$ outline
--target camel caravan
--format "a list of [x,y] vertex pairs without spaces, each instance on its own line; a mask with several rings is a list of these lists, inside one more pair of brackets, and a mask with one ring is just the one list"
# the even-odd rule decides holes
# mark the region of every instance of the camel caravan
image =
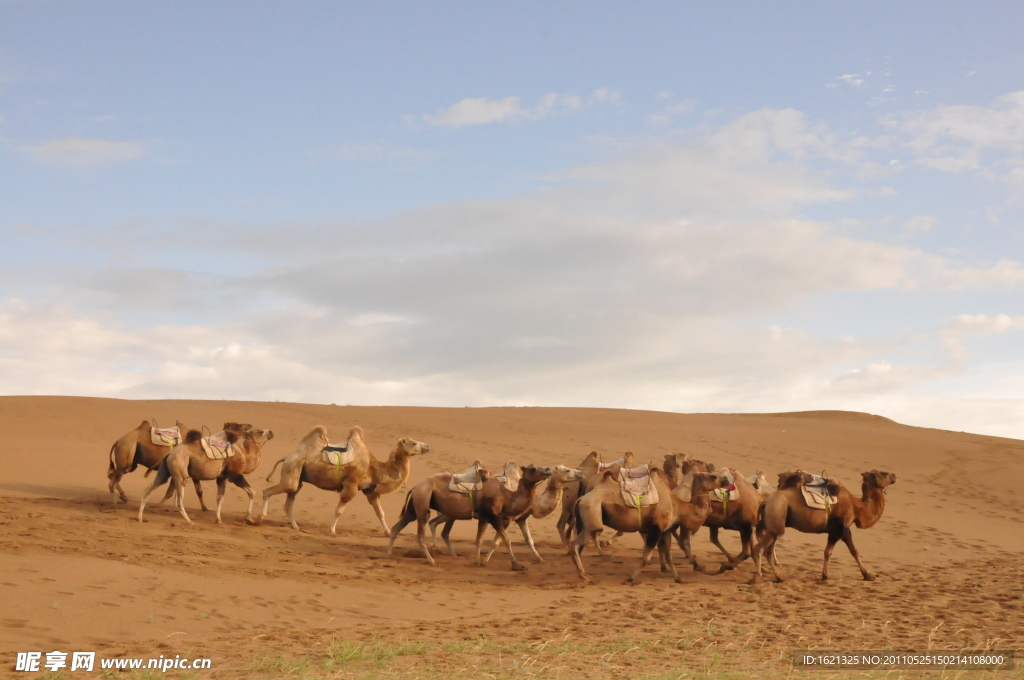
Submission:
[[[695,571],[720,574],[734,569],[749,559],[753,572],[751,583],[759,583],[765,561],[777,582],[782,580],[775,546],[786,530],[827,535],[821,579],[828,579],[828,564],[837,541],[844,541],[865,580],[873,580],[853,542],[851,527],[871,528],[884,513],[887,488],[896,482],[896,474],[875,470],[863,472],[859,497],[835,479],[798,470],[781,472],[774,488],[762,469],[750,476],[678,453],[665,455],[663,461],[637,464],[631,451],[608,463],[593,451],[576,467],[525,465],[506,460],[495,475],[479,459],[463,472],[448,470],[422,479],[407,492],[397,521],[389,528],[381,502],[382,495],[396,492],[408,483],[414,459],[430,452],[430,445],[407,437],[399,439],[385,461],[375,457],[367,447],[361,427],[352,427],[343,442],[331,444],[325,426],[317,425],[300,440],[294,452],[277,460],[265,480],[270,483],[280,467],[278,481],[263,490],[259,516],[252,515],[255,495],[245,476],[255,471],[262,461],[263,448],[274,436],[272,431],[228,421],[217,434],[186,428],[179,420],[173,428],[159,428],[155,420],[147,421],[115,442],[109,451],[109,490],[113,504],[128,503],[120,479],[140,466],[156,476],[142,494],[137,515],[140,523],[152,492],[170,482],[161,504],[173,495],[177,511],[191,524],[184,502],[186,480],[191,478],[203,512],[202,480],[217,482],[216,524],[222,524],[222,507],[228,481],[243,490],[249,498],[244,523],[262,525],[274,495],[285,494],[284,512],[292,529],[300,529],[294,514],[295,500],[304,483],[339,494],[329,533],[334,537],[345,509],[359,492],[366,497],[388,539],[387,554],[391,555],[402,530],[415,521],[417,546],[431,566],[437,566],[437,527],[448,555],[458,557],[449,536],[457,521],[476,521],[475,564],[485,567],[496,550],[504,545],[514,572],[527,569],[515,555],[508,529],[514,522],[537,563],[544,562],[531,534],[530,523],[556,516],[555,530],[581,581],[590,582],[582,555],[591,544],[600,557],[624,533],[639,533],[643,554],[626,581],[634,583],[657,550],[662,571],[683,582],[671,555],[674,542]],[[697,562],[691,539],[703,527],[708,527],[710,541],[725,557],[713,573]],[[742,549],[733,556],[720,541],[720,530],[737,531]],[[495,535],[485,555],[484,536],[490,528]],[[605,540],[605,527],[616,533]]]

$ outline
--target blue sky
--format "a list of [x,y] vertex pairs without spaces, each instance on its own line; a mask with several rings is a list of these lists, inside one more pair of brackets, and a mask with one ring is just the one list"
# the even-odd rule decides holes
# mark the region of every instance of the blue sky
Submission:
[[435,4],[2,2],[0,10],[0,384],[5,392],[139,397],[252,398],[364,404],[581,405],[691,411],[764,411],[827,408],[867,409],[909,423],[1024,437],[1024,229],[1024,83],[1023,10],[1016,3],[697,3]]

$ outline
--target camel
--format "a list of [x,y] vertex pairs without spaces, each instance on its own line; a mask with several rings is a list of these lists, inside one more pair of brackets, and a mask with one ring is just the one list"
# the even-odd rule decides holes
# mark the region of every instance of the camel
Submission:
[[[503,476],[498,478],[508,489],[515,491],[522,476],[521,468],[516,461],[508,461],[503,464]],[[455,521],[447,517],[443,513],[439,513],[427,523],[431,532],[431,548],[437,548],[437,537],[436,532],[439,525],[445,524],[444,533],[450,533]],[[484,469],[483,463],[477,459],[471,465],[462,475],[466,475]]]
[[[572,510],[578,498],[586,492],[588,482],[596,478],[602,467],[599,455],[596,451],[592,451],[577,467],[584,474],[584,481],[566,484],[563,493],[562,508],[559,518],[556,523],[556,529],[564,547],[569,548],[569,541],[572,530],[570,522]],[[633,452],[627,452],[617,463],[626,468],[633,468]]]
[[154,481],[143,493],[137,519],[142,522],[145,507],[152,491],[172,479],[175,490],[177,508],[188,524],[192,523],[184,507],[184,488],[186,478],[190,478],[195,482],[202,480],[216,480],[218,489],[216,512],[216,524],[222,524],[221,512],[227,481],[231,482],[247,493],[248,501],[245,522],[252,523],[253,492],[244,476],[254,470],[262,460],[262,446],[273,437],[272,431],[243,426],[236,423],[226,423],[224,433],[226,439],[232,446],[234,454],[224,459],[211,459],[207,456],[201,442],[202,432],[190,429],[182,443],[175,447],[161,463]]
[[722,486],[724,477],[714,473],[693,473],[688,500],[682,500],[684,485],[671,488],[669,478],[662,468],[649,464],[650,481],[658,491],[658,502],[642,508],[628,506],[624,501],[618,480],[620,468],[616,465],[601,474],[592,490],[577,501],[575,511],[576,536],[571,545],[571,555],[581,579],[591,581],[582,564],[581,553],[586,542],[592,539],[598,545],[598,536],[606,525],[620,532],[640,532],[644,539],[643,558],[627,581],[634,582],[650,558],[652,552],[656,546],[664,563],[668,567],[677,583],[682,581],[671,559],[670,531],[678,526],[685,532],[691,533],[702,524],[710,508],[708,492]]
[[350,428],[346,447],[355,455],[349,463],[335,465],[324,460],[323,452],[328,443],[326,427],[318,425],[302,439],[295,452],[277,461],[266,479],[269,483],[278,465],[282,465],[279,481],[276,485],[264,489],[262,511],[255,524],[259,524],[266,517],[271,497],[281,493],[287,494],[285,505],[286,514],[293,529],[299,530],[294,514],[294,501],[303,483],[307,482],[321,489],[339,492],[339,500],[330,529],[331,536],[336,536],[336,528],[347,505],[358,492],[363,492],[375,513],[385,534],[389,536],[389,530],[380,500],[381,496],[393,492],[405,484],[410,473],[412,457],[429,453],[431,446],[407,437],[400,438],[386,461],[379,461],[370,453],[364,442],[362,428],[358,426]]
[[[752,552],[755,570],[751,583],[758,583],[761,575],[761,555],[771,548],[788,526],[804,533],[827,533],[828,541],[825,549],[821,580],[827,580],[829,561],[836,543],[841,540],[845,543],[855,560],[864,580],[875,580],[863,565],[852,538],[851,524],[863,529],[872,527],[880,520],[885,508],[886,488],[896,483],[896,474],[875,470],[862,473],[862,493],[859,499],[836,480],[828,480],[828,493],[838,499],[827,510],[809,507],[804,499],[801,488],[808,480],[804,473],[780,473],[778,490],[769,496],[763,507],[759,524],[763,525],[764,535],[754,547]],[[769,560],[776,581],[781,582],[782,578],[776,565]]]
[[[733,484],[739,497],[734,500],[722,501],[721,496],[712,493],[710,511],[703,524],[709,527],[711,541],[726,557],[729,563],[721,565],[720,573],[732,568],[749,557],[754,545],[753,539],[759,510],[765,499],[748,479],[735,469],[724,468],[723,473],[732,473]],[[734,558],[719,541],[719,529],[727,529],[740,532],[742,552]]]
[[[157,445],[152,442],[152,433],[153,425],[145,419],[136,429],[118,439],[112,446],[109,453],[108,480],[112,501],[116,505],[120,502],[127,503],[127,496],[119,482],[126,474],[134,471],[140,464],[147,469],[147,474],[159,467],[161,462],[171,450],[170,446]],[[182,434],[189,430],[179,420],[176,424]]]
[[[563,465],[558,465],[554,469],[543,490],[537,493],[529,509],[518,517],[510,519],[517,523],[526,543],[538,562],[543,563],[544,561],[537,551],[530,531],[528,522],[530,518],[542,519],[552,514],[561,503],[564,495],[564,490],[567,484],[584,481],[584,476],[581,470],[569,468]],[[496,536],[493,546],[484,559],[484,563],[488,562],[500,543]],[[506,528],[510,521],[506,520]]]
[[[407,495],[401,516],[391,530],[387,554],[391,555],[395,540],[402,530],[413,521],[417,521],[417,540],[431,566],[437,566],[426,543],[425,530],[431,509],[448,517],[450,523],[462,519],[480,519],[476,540],[477,552],[477,565],[485,566],[481,559],[481,542],[484,529],[490,524],[508,548],[513,571],[521,571],[525,569],[516,559],[504,530],[503,518],[518,517],[529,509],[536,493],[536,485],[553,474],[549,468],[530,465],[521,468],[522,476],[516,489],[512,491],[506,488],[485,469],[479,468],[479,474],[484,486],[476,493],[471,495],[452,491],[449,487],[453,474],[447,471],[433,475],[419,482]],[[450,527],[447,522],[442,535],[450,555],[456,555],[450,543],[448,532]]]

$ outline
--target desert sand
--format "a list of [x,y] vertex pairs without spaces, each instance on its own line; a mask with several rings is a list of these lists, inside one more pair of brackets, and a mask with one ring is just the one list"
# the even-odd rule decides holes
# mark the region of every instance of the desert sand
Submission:
[[[60,397],[1,397],[0,407],[0,674],[30,677],[13,671],[16,651],[93,650],[103,657],[209,657],[213,668],[179,676],[201,678],[280,677],[609,677],[791,677],[789,654],[793,649],[1024,649],[1024,509],[1017,502],[1024,487],[1024,441],[901,425],[879,416],[842,412],[747,415],[683,414],[603,409],[359,407],[217,401],[138,401]],[[677,585],[653,563],[634,586],[623,583],[639,556],[639,538],[624,536],[603,561],[591,549],[583,557],[595,583],[582,586],[554,531],[555,515],[532,525],[544,563],[535,563],[514,527],[509,531],[526,572],[513,574],[502,548],[484,569],[472,565],[473,524],[460,522],[453,533],[458,558],[437,551],[438,568],[430,568],[414,546],[415,524],[399,536],[394,557],[385,557],[386,540],[369,505],[359,496],[349,506],[335,538],[327,533],[337,495],[305,485],[296,502],[301,532],[286,526],[282,496],[275,497],[263,526],[244,525],[245,495],[229,485],[222,527],[200,510],[191,484],[185,493],[191,526],[168,504],[148,507],[144,524],[135,520],[140,494],[149,481],[140,469],[124,478],[129,504],[113,506],[106,488],[110,444],[148,418],[216,429],[231,419],[274,430],[259,469],[248,477],[259,498],[270,468],[318,423],[338,442],[353,424],[363,426],[370,451],[384,459],[401,436],[429,443],[432,453],[415,459],[408,484],[382,501],[390,524],[396,519],[408,488],[431,473],[463,469],[477,458],[496,468],[501,461],[574,466],[594,449],[610,460],[632,450],[638,461],[661,460],[665,453],[682,452],[750,474],[762,468],[772,481],[786,469],[825,470],[859,495],[861,471],[876,468],[897,473],[882,520],[870,530],[854,530],[854,540],[877,581],[864,582],[844,545],[836,546],[829,583],[817,582],[826,537],[788,533],[778,545],[786,581],[750,587],[751,562],[719,576],[691,572],[677,549],[676,559],[685,582]],[[714,567],[722,560],[703,530],[694,541],[700,561]],[[724,542],[736,553],[739,536],[725,531]],[[213,507],[215,484],[206,482],[206,502]],[[874,677],[868,672],[810,677]],[[1022,677],[1019,669],[996,677]]]

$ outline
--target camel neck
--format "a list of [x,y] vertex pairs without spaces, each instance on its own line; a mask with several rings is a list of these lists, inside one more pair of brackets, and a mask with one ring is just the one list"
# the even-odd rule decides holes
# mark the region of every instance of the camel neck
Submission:
[[859,528],[869,528],[879,521],[884,511],[885,505],[885,495],[883,490],[864,482],[862,486],[862,495],[860,499],[853,498],[855,521]]

